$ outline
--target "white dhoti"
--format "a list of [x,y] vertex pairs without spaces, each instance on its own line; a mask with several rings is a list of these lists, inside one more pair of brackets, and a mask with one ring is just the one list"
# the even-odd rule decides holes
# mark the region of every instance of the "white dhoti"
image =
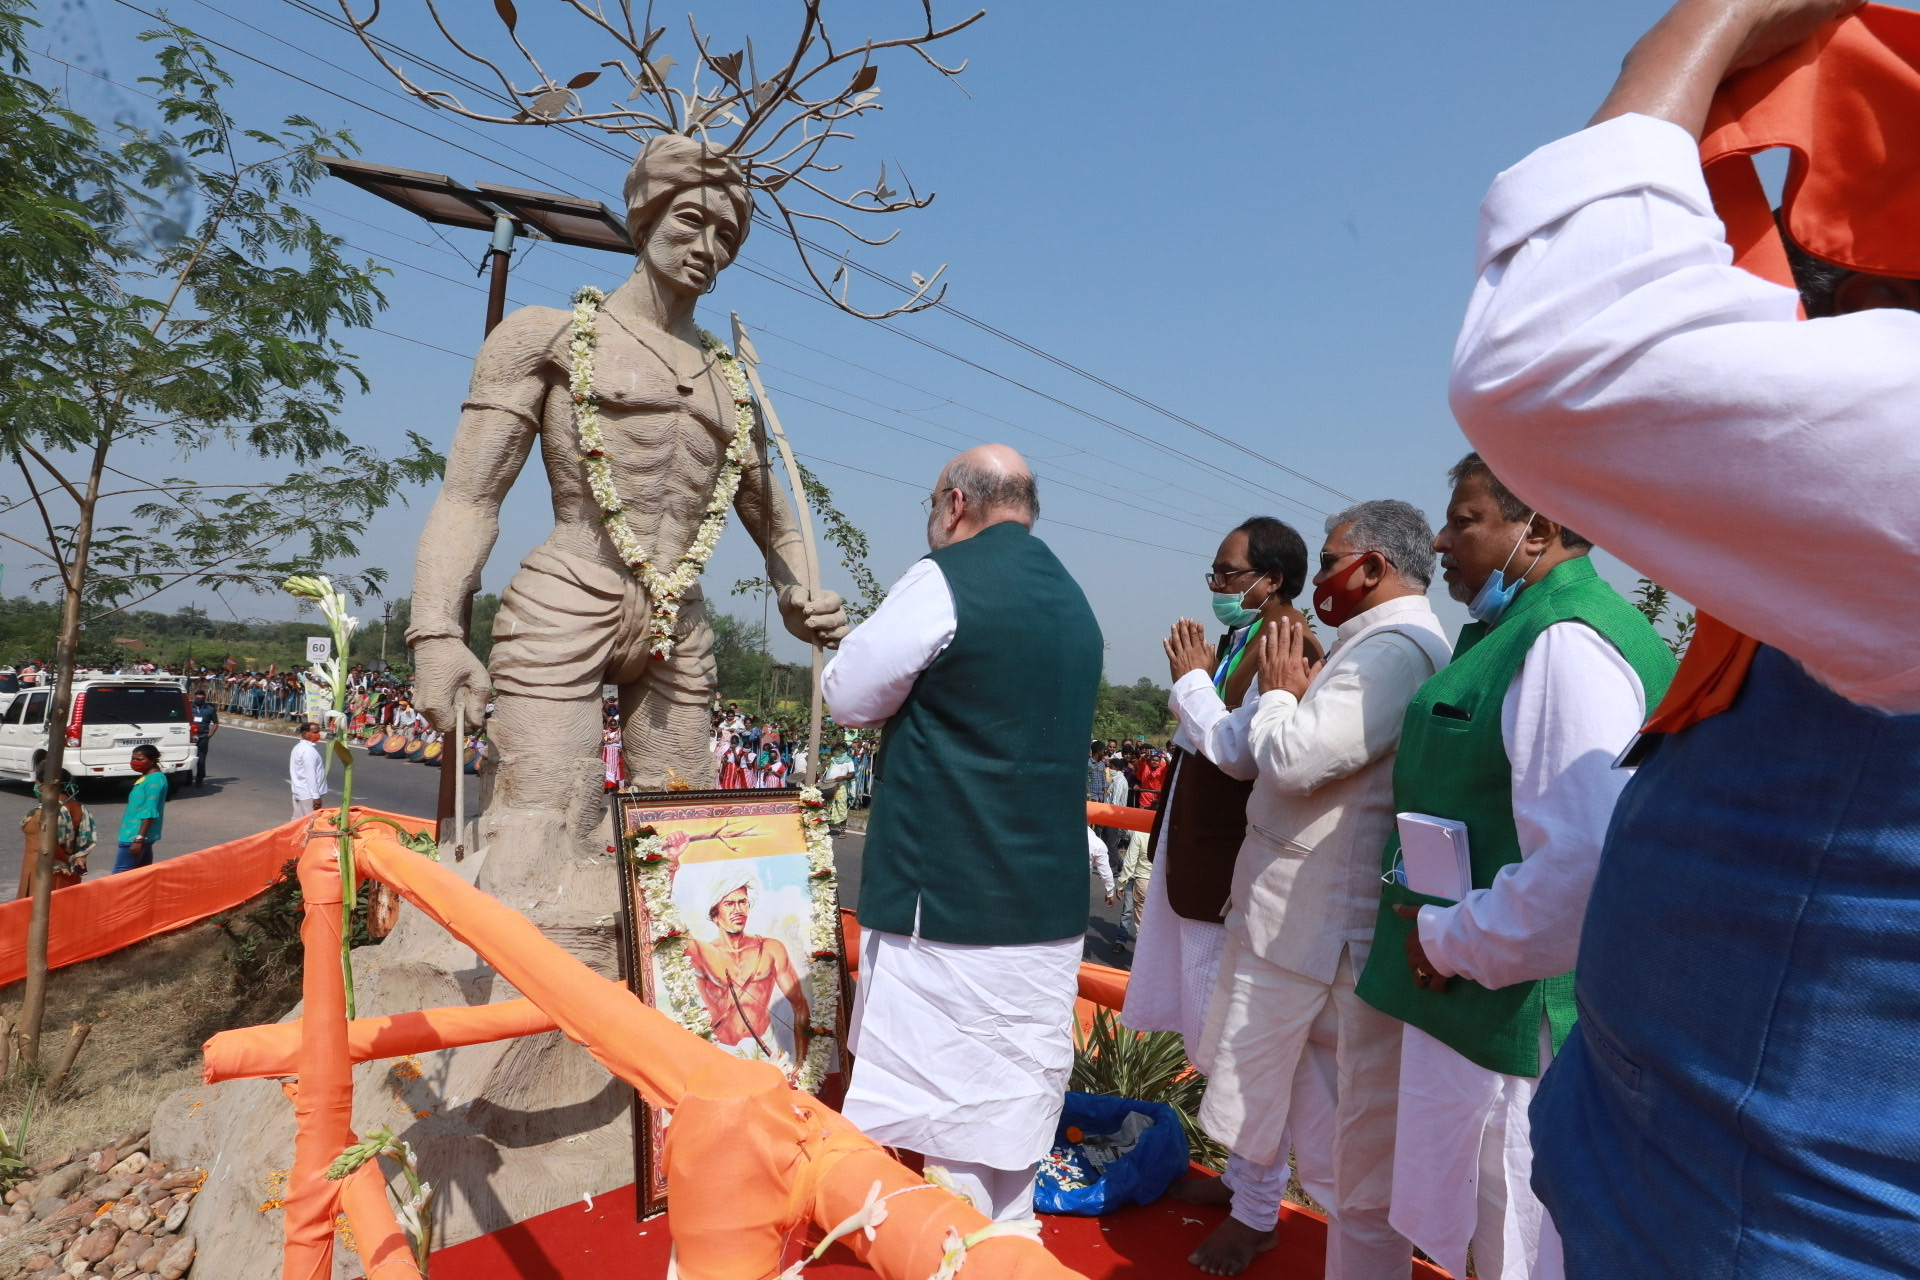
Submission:
[[[1174,1031],[1182,1036],[1189,1059],[1195,1063],[1226,940],[1224,925],[1188,919],[1174,911],[1168,898],[1164,873],[1158,870],[1149,880],[1120,1022],[1126,1027],[1141,1032]],[[1233,1194],[1231,1216],[1256,1230],[1269,1231],[1275,1228],[1288,1181],[1287,1149],[1284,1143],[1276,1158],[1257,1162],[1232,1152],[1223,1177]],[[1310,1157],[1299,1164],[1303,1185],[1317,1200],[1325,1188]]]
[[[878,1142],[915,1151],[983,1185],[993,1206],[977,1204],[989,1216],[1022,1216],[1022,1189],[1030,1202],[1033,1170],[1051,1149],[1072,1067],[1075,998],[1084,945],[1082,936],[1035,944],[990,946],[943,943],[874,930],[863,930],[857,995],[848,1040],[855,1062],[842,1113]],[[1025,1176],[1009,1179],[993,1178],[995,1171]]]
[[[1540,1079],[1500,1074],[1477,1064],[1410,1024],[1403,1031],[1392,1224],[1435,1262],[1456,1275],[1465,1275],[1468,1246],[1472,1246],[1477,1275],[1486,1280],[1558,1280],[1564,1274],[1558,1233],[1530,1186],[1532,1155],[1528,1110]],[[1543,1020],[1540,1062],[1552,1061],[1551,1035]]]
[[1206,1131],[1249,1159],[1285,1161],[1289,1129],[1299,1169],[1317,1174],[1309,1190],[1330,1215],[1326,1276],[1333,1278],[1404,1280],[1412,1256],[1408,1241],[1389,1220],[1393,1186],[1395,1122],[1400,1066],[1401,1023],[1359,1000],[1352,956],[1343,950],[1332,984],[1319,982],[1267,961],[1229,934],[1197,1064],[1210,1078],[1198,1117]]
[[1122,1024],[1136,1031],[1174,1031],[1182,1034],[1190,1060],[1195,1058],[1215,984],[1225,938],[1224,925],[1187,919],[1175,913],[1168,898],[1164,868],[1157,868],[1149,881],[1121,1017]]

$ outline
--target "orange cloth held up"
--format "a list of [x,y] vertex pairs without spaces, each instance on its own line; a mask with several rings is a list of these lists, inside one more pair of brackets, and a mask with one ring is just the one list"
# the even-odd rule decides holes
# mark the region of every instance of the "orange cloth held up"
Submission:
[[[1700,150],[1706,179],[1738,267],[1792,288],[1787,256],[1750,156],[1782,146],[1791,152],[1782,205],[1792,239],[1813,256],[1856,271],[1920,279],[1920,99],[1920,12],[1871,4],[1759,67],[1732,76],[1717,92]],[[1665,698],[1645,726],[1649,731],[1673,732],[1730,708],[1750,668],[1758,642],[1702,613],[1695,636]]]

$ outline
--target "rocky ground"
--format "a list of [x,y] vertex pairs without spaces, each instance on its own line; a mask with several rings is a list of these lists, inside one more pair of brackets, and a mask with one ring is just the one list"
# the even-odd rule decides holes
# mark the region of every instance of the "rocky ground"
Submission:
[[191,1273],[197,1246],[187,1226],[194,1200],[207,1174],[199,1169],[173,1169],[147,1156],[147,1135],[144,1128],[94,1152],[68,1152],[34,1167],[29,1177],[4,1194],[7,1211],[0,1219],[0,1280],[176,1280]]

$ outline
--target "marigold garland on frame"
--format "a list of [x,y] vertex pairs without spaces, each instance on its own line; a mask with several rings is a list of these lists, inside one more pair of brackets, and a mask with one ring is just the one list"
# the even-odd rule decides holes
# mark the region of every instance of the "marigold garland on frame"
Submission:
[[[797,1069],[788,1074],[798,1089],[817,1094],[835,1062],[839,1020],[841,941],[833,850],[822,793],[816,788],[804,787],[798,797],[808,859],[811,912],[807,936],[808,963],[801,979],[809,1010],[808,1051]],[[710,1041],[715,1032],[687,952],[687,923],[672,898],[672,885],[677,863],[664,837],[649,825],[627,837],[628,854],[646,913],[653,954],[659,964],[666,1012],[680,1025]]]
[[734,432],[701,522],[691,542],[668,571],[662,572],[634,531],[618,495],[598,413],[600,397],[594,388],[596,319],[607,295],[588,285],[574,294],[570,330],[570,388],[582,464],[609,536],[623,564],[647,591],[651,611],[646,636],[650,652],[659,659],[671,656],[675,643],[674,631],[683,598],[697,580],[717,547],[751,447],[755,415],[749,388],[735,358],[714,335],[701,330],[702,346],[714,356],[734,402]]

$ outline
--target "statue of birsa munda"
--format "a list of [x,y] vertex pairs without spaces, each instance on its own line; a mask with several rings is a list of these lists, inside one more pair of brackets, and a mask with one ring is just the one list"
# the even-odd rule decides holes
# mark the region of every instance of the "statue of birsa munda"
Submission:
[[[649,140],[625,182],[628,232],[639,251],[633,275],[607,297],[585,290],[573,312],[532,306],[512,312],[488,337],[479,354],[441,488],[419,541],[408,640],[414,651],[418,703],[436,727],[451,732],[459,704],[475,726],[493,690],[491,817],[532,810],[563,810],[570,838],[587,853],[603,811],[601,685],[617,685],[627,777],[641,789],[661,789],[674,777],[697,788],[715,785],[708,712],[716,682],[713,637],[696,577],[726,516],[726,498],[762,551],[786,630],[804,642],[834,645],[848,628],[841,597],[805,582],[802,538],[783,492],[771,479],[765,442],[727,352],[694,324],[695,304],[733,260],[748,229],[753,197],[734,163],[697,139],[670,133]],[[500,504],[536,445],[552,492],[555,528],[524,560],[505,591],[493,629],[491,663],[483,667],[462,638],[461,611],[497,538]]]

